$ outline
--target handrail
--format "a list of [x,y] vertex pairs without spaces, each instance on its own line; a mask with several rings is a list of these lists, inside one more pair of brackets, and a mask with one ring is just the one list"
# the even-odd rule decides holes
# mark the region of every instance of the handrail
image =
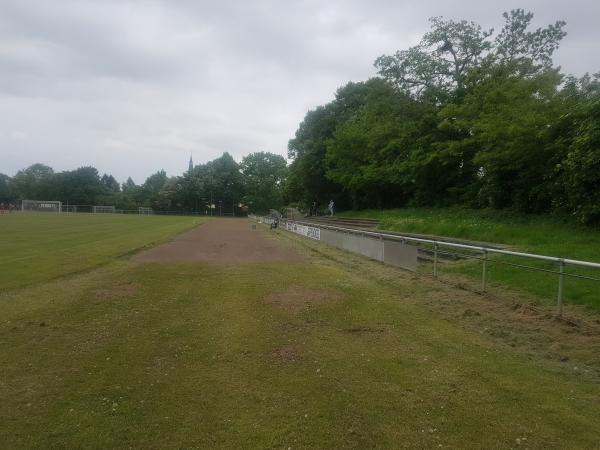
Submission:
[[[413,236],[375,232],[345,227],[338,227],[315,222],[280,219],[283,221],[335,231],[373,237],[383,240],[423,243],[433,245],[433,275],[437,278],[438,270],[438,254],[444,252],[439,250],[440,246],[463,249],[482,253],[482,263],[481,291],[486,292],[488,258],[489,254],[497,254],[506,255],[558,263],[558,271],[550,271],[558,275],[557,305],[558,315],[562,315],[564,295],[564,276],[574,276],[600,282],[599,278],[593,278],[566,272],[565,267],[569,265],[591,268],[600,269],[600,263],[521,252],[507,250],[491,247],[464,244],[437,239],[418,238]],[[528,269],[548,272],[547,270],[532,266],[521,266]],[[271,220],[267,217],[261,217],[266,222]],[[497,261],[502,264],[514,265],[506,262]],[[259,218],[250,214],[250,218]]]
[[418,238],[396,234],[391,234],[374,232],[363,230],[358,230],[350,228],[319,224],[303,221],[294,221],[299,223],[310,224],[317,227],[341,231],[350,232],[358,234],[375,236],[379,238],[384,238],[392,240],[409,241],[432,244],[443,245],[449,247],[466,249],[490,253],[495,253],[541,260],[553,262],[562,263],[600,269],[600,263],[563,258],[522,252],[517,252],[489,247],[455,243],[442,240]]

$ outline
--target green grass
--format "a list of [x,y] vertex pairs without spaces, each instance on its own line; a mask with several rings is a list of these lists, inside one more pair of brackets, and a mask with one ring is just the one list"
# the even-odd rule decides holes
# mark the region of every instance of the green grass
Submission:
[[[437,293],[432,287],[401,272],[394,278],[397,285],[387,285],[364,271],[355,272],[329,258],[312,253],[306,263],[233,265],[183,264],[138,264],[122,259],[87,272],[0,294],[0,441],[5,449],[49,448],[293,448],[516,448],[519,442],[526,448],[594,448],[600,440],[599,383],[574,371],[556,372],[541,358],[519,354],[480,334],[471,332],[422,306],[421,300]],[[321,290],[338,293],[336,301],[285,306],[264,299],[291,288]],[[146,243],[172,233],[171,229],[149,233]]]
[[200,223],[203,219],[186,217],[148,216],[101,214],[68,214],[29,213],[21,214],[0,215],[0,291],[26,286],[87,269],[106,263],[121,255],[125,255],[155,241],[165,239]]
[[[600,229],[584,227],[568,221],[548,216],[524,215],[492,210],[477,210],[458,208],[408,208],[404,209],[355,211],[340,213],[343,217],[375,218],[381,220],[380,229],[404,232],[420,233],[510,245],[514,250],[552,256],[596,262],[600,262]],[[537,295],[541,301],[555,302],[557,293],[557,276],[510,267],[498,264],[490,264],[489,277],[492,283],[519,289]],[[595,309],[600,309],[600,282],[596,282],[567,278],[565,284],[566,302],[586,305]],[[451,265],[444,268],[445,272],[459,272],[475,278],[481,277],[481,262],[458,265]],[[557,270],[557,264],[538,262],[521,258],[505,257],[493,257],[498,261],[529,265],[549,270]],[[600,270],[577,269],[571,266],[566,269],[571,273],[600,278]]]

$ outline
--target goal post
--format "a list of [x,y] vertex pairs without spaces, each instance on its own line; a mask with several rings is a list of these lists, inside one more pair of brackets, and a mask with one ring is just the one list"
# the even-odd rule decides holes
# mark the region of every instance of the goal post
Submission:
[[115,213],[115,207],[113,206],[93,206],[93,212],[94,214],[101,213]]
[[154,214],[154,211],[151,209],[153,208],[145,207],[139,207],[138,210],[139,215],[150,215]]
[[62,213],[62,203],[59,201],[49,201],[27,200],[22,200],[21,205],[21,212],[47,212]]

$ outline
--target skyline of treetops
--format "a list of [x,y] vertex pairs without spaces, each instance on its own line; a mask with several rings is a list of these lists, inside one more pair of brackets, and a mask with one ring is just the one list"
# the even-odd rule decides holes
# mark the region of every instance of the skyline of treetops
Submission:
[[349,82],[338,89],[333,100],[308,112],[288,145],[289,165],[283,156],[266,152],[250,153],[238,163],[228,153],[170,178],[162,169],[137,186],[130,177],[120,185],[111,174],[100,175],[93,166],[55,173],[49,166],[35,164],[11,177],[0,175],[0,198],[31,199],[59,200],[69,198],[91,204],[113,204],[118,207],[147,206],[157,209],[198,210],[218,194],[220,200],[228,203],[244,201],[257,211],[293,204],[305,207],[315,202],[322,204],[332,199],[343,209],[462,205],[475,208],[509,209],[525,213],[551,213],[574,217],[583,224],[600,222],[600,75],[568,76],[553,64],[552,56],[567,35],[563,20],[532,30],[533,14],[519,8],[503,14],[503,23],[499,30],[485,29],[475,22],[448,20],[441,17],[430,18],[430,29],[416,46],[378,57],[374,62],[378,75],[365,81]]

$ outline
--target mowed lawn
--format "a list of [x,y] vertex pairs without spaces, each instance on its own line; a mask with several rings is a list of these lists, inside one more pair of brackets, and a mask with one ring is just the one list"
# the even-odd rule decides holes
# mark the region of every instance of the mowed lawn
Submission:
[[104,214],[81,214],[18,213],[0,215],[0,292],[6,290],[30,285],[94,267],[110,261],[119,256],[127,254],[153,242],[166,239],[198,224],[204,219],[185,217],[151,216]]
[[[49,448],[83,449],[292,448],[597,448],[600,441],[600,385],[597,378],[579,371],[556,371],[534,355],[526,356],[428,310],[420,300],[435,293],[430,286],[399,270],[392,286],[302,246],[281,233],[272,237],[307,254],[306,262],[238,265],[197,263],[175,264],[140,264],[121,259],[91,271],[0,294],[0,447],[14,449]],[[146,242],[160,239],[174,230],[152,232]]]

